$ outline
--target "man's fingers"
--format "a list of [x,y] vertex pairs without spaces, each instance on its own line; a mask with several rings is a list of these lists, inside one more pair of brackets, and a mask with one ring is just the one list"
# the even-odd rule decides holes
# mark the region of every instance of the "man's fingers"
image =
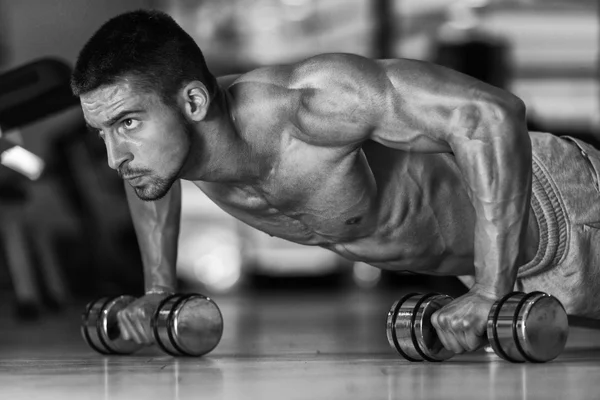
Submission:
[[124,310],[123,310],[117,313],[117,319],[121,336],[124,340],[130,340],[131,338],[129,333],[129,329],[127,327],[127,323],[124,316]]
[[431,322],[436,330],[438,337],[445,348],[457,354],[464,353],[465,349],[459,342],[450,328],[446,316],[438,310],[438,311],[433,314],[432,313]]
[[477,337],[473,335],[466,331],[459,331],[456,336],[460,345],[466,352],[470,352],[476,349],[478,341]]
[[475,317],[471,316],[466,316],[459,320],[453,321],[451,328],[455,335],[459,343],[466,351],[470,352],[476,350],[480,347],[483,340],[477,333],[476,328],[479,324]]
[[454,300],[432,314],[431,319],[431,324],[435,329],[441,342],[446,349],[458,354],[477,350],[485,344],[485,335],[487,324],[487,317],[491,306],[489,300],[475,294],[468,294]]
[[453,347],[448,340],[444,332],[442,332],[438,331],[438,338],[442,344],[444,348],[455,353],[457,353],[456,352]]
[[132,316],[132,320],[134,327],[139,334],[142,339],[144,344],[152,344],[152,337],[150,332],[145,321],[144,316],[140,313],[139,313],[133,317]]
[[451,332],[444,332],[443,336],[446,344],[443,346],[457,354],[462,354],[465,350],[464,348],[457,339],[455,335]]
[[486,342],[483,338],[478,336],[474,333],[464,332],[463,345],[467,351],[471,352],[476,350],[480,348],[482,346],[482,342]]
[[134,322],[134,317],[133,319],[130,313],[123,313],[124,325],[125,328],[129,334],[129,340],[133,340],[135,342],[139,344],[143,344],[144,343],[142,337],[140,333],[137,329]]

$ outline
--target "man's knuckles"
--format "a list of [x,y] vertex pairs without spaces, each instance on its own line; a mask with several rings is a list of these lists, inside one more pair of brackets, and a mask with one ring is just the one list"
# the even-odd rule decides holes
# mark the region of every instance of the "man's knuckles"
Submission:
[[470,332],[477,329],[479,326],[477,319],[469,316],[462,316],[460,317],[455,317],[450,320],[449,325],[452,330],[466,332]]
[[460,329],[463,323],[463,319],[458,317],[452,312],[444,310],[440,310],[434,314],[433,313],[432,320],[432,324],[434,324],[434,327],[438,327],[445,330],[453,330]]

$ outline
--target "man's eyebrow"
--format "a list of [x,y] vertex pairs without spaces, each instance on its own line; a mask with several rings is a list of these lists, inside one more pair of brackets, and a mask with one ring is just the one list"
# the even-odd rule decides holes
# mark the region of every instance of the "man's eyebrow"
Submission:
[[132,110],[124,110],[119,113],[103,123],[106,126],[112,126],[124,117],[130,114],[141,113],[145,111],[141,109],[134,109]]

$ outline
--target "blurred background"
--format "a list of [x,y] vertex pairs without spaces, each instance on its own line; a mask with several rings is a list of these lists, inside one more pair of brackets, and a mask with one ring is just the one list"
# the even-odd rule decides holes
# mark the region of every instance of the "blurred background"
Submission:
[[[104,2],[88,0],[0,0],[0,132],[3,142],[0,170],[0,290],[21,318],[34,318],[47,310],[59,310],[67,303],[102,295],[143,293],[142,265],[120,178],[107,166],[103,141],[86,132],[78,102],[69,95],[68,76],[80,49],[97,28],[108,19],[125,11],[142,8],[160,9],[172,15],[199,44],[214,75],[241,73],[263,65],[286,63],[324,52],[349,52],[375,58],[401,57],[428,60],[450,67],[516,93],[527,103],[529,129],[579,137],[595,144],[600,140],[600,114],[598,74],[599,14],[596,0],[231,0],[127,0]],[[183,182],[183,206],[178,267],[181,289],[221,296],[269,292],[360,291],[375,293],[411,286],[457,294],[465,290],[455,278],[429,277],[383,272],[360,263],[351,263],[321,248],[305,247],[267,236],[230,218],[191,184]],[[25,148],[36,156],[17,151]]]

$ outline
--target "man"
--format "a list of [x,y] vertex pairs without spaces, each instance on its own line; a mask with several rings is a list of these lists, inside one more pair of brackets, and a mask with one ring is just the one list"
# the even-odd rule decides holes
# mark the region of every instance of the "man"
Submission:
[[[598,256],[591,247],[569,248],[569,235],[582,243],[598,233],[591,222],[600,220],[596,168],[600,163],[596,150],[571,140],[526,132],[525,105],[514,95],[448,69],[414,60],[372,60],[349,54],[324,54],[290,65],[261,68],[237,77],[213,78],[196,43],[169,17],[159,12],[139,11],[118,16],[101,27],[81,51],[72,78],[73,93],[79,97],[87,124],[105,141],[109,165],[125,180],[128,199],[143,258],[146,294],[118,316],[125,336],[143,344],[152,342],[149,320],[158,302],[175,289],[175,269],[181,200],[180,179],[190,180],[225,211],[246,223],[272,235],[303,244],[321,246],[349,258],[382,268],[440,275],[473,276],[470,291],[434,314],[431,320],[445,347],[459,354],[482,346],[487,316],[493,302],[515,288],[544,290],[558,296],[572,313],[594,314],[598,309],[587,304],[597,291],[591,279],[580,289],[588,270],[575,262]],[[585,146],[588,155],[582,155],[578,146]]]

